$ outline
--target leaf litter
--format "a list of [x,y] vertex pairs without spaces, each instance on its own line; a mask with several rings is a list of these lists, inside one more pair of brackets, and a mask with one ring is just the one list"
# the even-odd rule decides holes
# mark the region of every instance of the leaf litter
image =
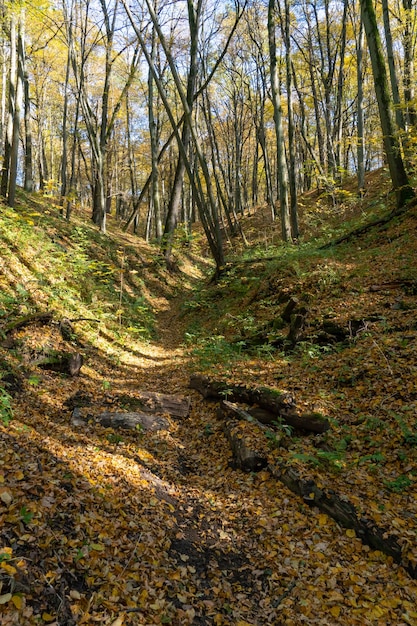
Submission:
[[[245,473],[231,467],[231,452],[215,407],[188,388],[190,374],[198,366],[182,343],[184,321],[174,307],[160,311],[159,342],[140,343],[120,351],[118,364],[99,348],[92,350],[77,379],[43,372],[36,384],[27,384],[13,402],[14,419],[0,430],[0,613],[2,625],[62,624],[157,625],[252,625],[350,624],[354,625],[417,624],[417,583],[392,558],[363,544],[352,529],[341,528],[331,517],[309,506],[271,476],[271,472]],[[409,561],[417,563],[416,446],[415,436],[416,368],[415,295],[387,290],[371,291],[370,287],[399,276],[393,269],[389,276],[388,264],[356,277],[358,290],[351,293],[349,304],[334,285],[324,285],[312,307],[318,314],[327,306],[341,324],[353,313],[357,317],[384,312],[384,320],[373,322],[342,350],[290,360],[286,354],[267,359],[254,356],[226,365],[216,364],[216,375],[227,382],[266,385],[296,394],[298,405],[317,410],[333,420],[329,434],[291,438],[285,447],[276,447],[250,424],[247,431],[268,456],[270,464],[285,463],[297,468],[302,475],[350,500],[360,514],[367,515],[398,538]],[[93,398],[95,410],[123,410],[120,398],[134,398],[140,389],[192,397],[190,418],[176,419],[165,415],[171,426],[167,432],[117,431],[97,425],[92,417],[74,429],[65,401],[79,391]],[[44,328],[16,331],[16,338],[29,348],[45,341]],[[360,260],[353,258],[346,265],[345,281],[354,281]],[[308,274],[298,288],[315,292]]]

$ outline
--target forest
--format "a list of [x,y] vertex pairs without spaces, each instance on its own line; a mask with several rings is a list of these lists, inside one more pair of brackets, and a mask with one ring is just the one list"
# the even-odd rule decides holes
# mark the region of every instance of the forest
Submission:
[[2,26],[2,88],[0,137],[3,157],[1,193],[13,207],[16,184],[22,184],[26,191],[41,190],[59,198],[63,215],[70,221],[72,212],[89,207],[93,222],[105,233],[107,216],[112,212],[124,227],[160,244],[168,265],[173,264],[172,247],[178,225],[186,236],[196,221],[201,223],[218,270],[225,262],[223,241],[226,233],[246,239],[239,222],[244,211],[265,203],[270,207],[271,221],[279,221],[283,241],[299,241],[298,199],[301,193],[317,188],[324,189],[337,207],[342,181],[355,174],[359,196],[364,192],[364,174],[387,163],[399,207],[414,195],[409,179],[413,164],[415,136],[414,65],[417,15],[410,1],[392,3],[311,1],[225,2],[202,0],[170,3],[64,0],[57,2],[32,2],[4,3]]
[[236,1],[92,0],[2,2],[0,153],[2,165],[0,185],[0,622],[2,626],[160,626],[310,626],[417,626],[417,271],[416,126],[415,77],[416,11],[411,2],[300,0]]

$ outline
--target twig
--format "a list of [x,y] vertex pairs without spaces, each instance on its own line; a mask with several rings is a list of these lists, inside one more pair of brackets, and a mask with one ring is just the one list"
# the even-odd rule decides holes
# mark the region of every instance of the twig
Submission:
[[392,369],[387,357],[381,348],[376,341],[372,338],[372,342],[382,355],[385,360],[386,361],[388,370],[392,377],[394,374],[393,369]]

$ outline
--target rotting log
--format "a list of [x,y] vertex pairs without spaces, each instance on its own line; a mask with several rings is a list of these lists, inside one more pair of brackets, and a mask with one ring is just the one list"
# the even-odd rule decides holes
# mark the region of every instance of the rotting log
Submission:
[[314,481],[301,478],[295,469],[269,465],[268,469],[271,474],[294,493],[302,497],[305,503],[312,507],[316,507],[328,515],[343,527],[354,530],[356,535],[364,544],[389,556],[409,573],[412,578],[417,578],[417,567],[407,563],[402,554],[402,549],[395,536],[389,534],[386,530],[381,528],[371,520],[365,517],[359,517],[355,508],[347,498],[342,497],[318,487]]
[[147,431],[154,432],[164,430],[169,430],[170,425],[167,419],[160,415],[151,415],[147,413],[133,412],[117,413],[105,412],[96,416],[94,419],[103,426],[118,429],[135,430],[149,432]]
[[[281,420],[298,431],[305,432],[322,433],[328,430],[330,426],[329,421],[319,413],[312,413],[300,414],[296,412],[294,397],[289,393],[283,393],[264,387],[251,389],[244,386],[229,385],[219,381],[214,381],[205,376],[195,375],[190,378],[190,387],[198,391],[207,399],[221,400],[225,399],[235,402],[241,402],[252,406],[256,405],[271,414],[271,422],[262,422],[271,424],[276,420]],[[265,413],[264,420],[267,417]]]
[[53,317],[53,312],[45,312],[39,313],[29,314],[16,319],[5,324],[1,329],[4,334],[6,334],[35,322],[42,324],[47,324],[52,321]]
[[265,429],[264,425],[254,417],[251,412],[241,408],[236,404],[227,400],[222,400],[219,407],[218,412],[218,416],[222,418],[244,420],[250,422],[257,422],[260,428]]
[[235,402],[239,401],[252,405],[257,405],[276,414],[285,411],[289,411],[295,407],[295,401],[291,393],[284,393],[263,387],[252,389],[242,385],[232,385],[220,381],[216,381],[201,375],[195,375],[190,378],[190,388],[194,389],[200,392],[205,399],[210,399],[221,400],[226,399]]
[[191,403],[191,398],[173,394],[165,394],[156,392],[144,391],[137,391],[134,396],[119,396],[117,400],[130,408],[137,408],[144,412],[160,414],[167,414],[173,417],[180,418],[186,418],[189,414]]
[[287,303],[281,315],[281,317],[285,322],[290,323],[291,321],[291,316],[294,312],[296,308],[299,304],[299,299],[294,296],[293,295]]
[[260,471],[266,467],[268,463],[267,458],[256,450],[248,443],[242,423],[237,420],[229,419],[224,423],[224,431],[229,442],[233,457],[233,467],[249,472],[251,471],[255,472]]
[[57,352],[53,351],[34,362],[34,365],[43,369],[61,373],[67,374],[73,377],[78,375],[83,364],[83,356],[79,353],[75,353]]

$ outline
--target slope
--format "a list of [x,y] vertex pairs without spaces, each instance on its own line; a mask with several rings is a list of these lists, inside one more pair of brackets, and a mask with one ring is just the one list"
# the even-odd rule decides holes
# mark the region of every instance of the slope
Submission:
[[[58,210],[35,197],[22,197],[17,212],[1,211],[3,368],[0,488],[1,543],[0,606],[2,624],[212,624],[259,625],[268,624],[416,624],[416,583],[410,573],[416,564],[416,335],[416,207],[379,228],[327,250],[318,249],[336,233],[335,225],[323,235],[294,249],[265,241],[266,223],[259,213],[246,218],[245,231],[253,230],[251,247],[234,258],[217,284],[200,280],[210,265],[199,256],[199,268],[183,258],[181,275],[166,274],[154,249],[116,230],[105,240],[81,220],[67,226],[53,215]],[[282,418],[263,428],[255,420],[238,423],[239,436],[268,461],[262,472],[238,470],[228,440],[227,422],[214,403],[189,387],[190,374],[203,374],[226,384],[225,397],[234,385],[264,386],[295,397],[299,412],[318,413],[329,421],[330,429],[319,435],[293,431]],[[311,502],[310,494],[296,495],[276,477],[285,470],[353,505],[358,513],[394,537],[401,547],[401,563],[361,541],[353,528],[345,528]],[[189,417],[162,414],[165,428],[124,430],[101,425],[97,418],[104,413],[124,413],[136,410],[145,391],[192,398]],[[79,353],[84,361],[78,377],[39,368],[39,360],[52,350]],[[313,203],[306,199],[304,222],[316,226],[329,214],[340,223],[347,213],[315,195]],[[349,195],[350,228],[371,217],[369,205],[356,206]],[[52,316],[45,326],[36,321],[9,329],[11,323],[47,310]],[[65,339],[60,328],[63,317],[72,320],[72,335]],[[291,299],[297,302],[292,315],[281,317]],[[385,212],[384,197],[371,207],[378,214]],[[294,328],[295,312],[302,311],[300,328]]]

